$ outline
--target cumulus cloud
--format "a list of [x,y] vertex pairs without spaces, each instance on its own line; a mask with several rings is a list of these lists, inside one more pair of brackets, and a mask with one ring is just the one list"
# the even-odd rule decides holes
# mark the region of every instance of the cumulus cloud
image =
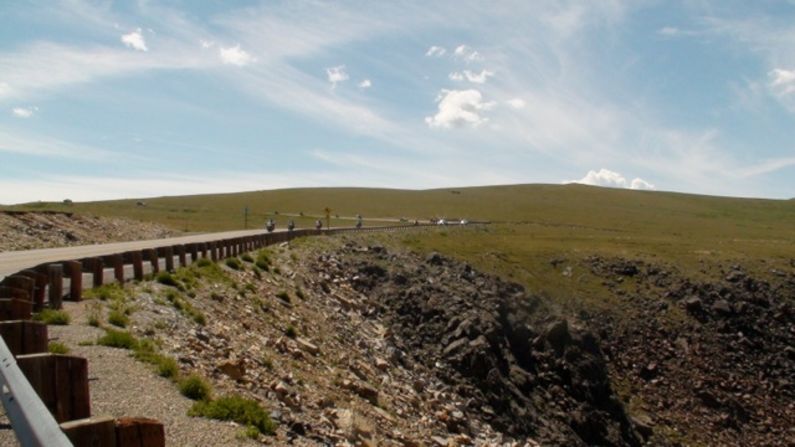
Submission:
[[780,94],[785,95],[795,92],[795,70],[775,69],[768,74],[771,79],[770,85]]
[[371,87],[372,86],[372,82],[368,79],[363,79],[358,85],[359,88],[366,89]]
[[207,49],[213,47],[215,44],[215,42],[207,40],[202,39],[201,41],[200,39],[200,44],[203,49]]
[[479,73],[475,73],[469,70],[464,70],[460,72],[454,72],[450,73],[449,78],[455,81],[462,81],[466,79],[467,81],[478,84],[482,84],[486,82],[488,78],[494,75],[494,72],[489,70],[484,69]]
[[127,34],[121,35],[121,41],[128,47],[138,51],[149,51],[142,33],[142,30],[139,28],[134,31]]
[[332,88],[336,87],[336,83],[343,82],[349,79],[349,76],[346,71],[345,65],[340,65],[338,66],[326,68],[327,78],[328,76],[328,81],[332,84]]
[[506,103],[507,104],[512,108],[516,110],[523,109],[526,105],[526,101],[520,98],[512,98],[514,99],[507,100]]
[[454,52],[454,56],[458,59],[463,60],[467,62],[473,62],[477,61],[482,60],[481,55],[476,51],[470,47],[462,44],[455,48]]
[[598,171],[590,170],[582,179],[566,183],[577,183],[596,186],[619,188],[638,190],[655,190],[654,185],[640,178],[636,178],[630,181],[619,173],[604,168]]
[[219,49],[219,54],[221,59],[224,64],[229,64],[239,66],[244,66],[253,62],[254,58],[247,52],[241,49],[239,44],[232,47]]
[[442,47],[433,45],[435,46],[432,46],[426,51],[425,56],[432,57],[440,57],[446,54],[446,49]]
[[17,107],[12,109],[12,114],[19,118],[30,118],[35,114],[38,109],[37,107],[30,107],[26,108],[22,107]]
[[432,128],[447,128],[468,126],[476,127],[488,121],[487,117],[482,116],[482,113],[493,108],[495,104],[494,102],[484,102],[480,91],[473,89],[467,90],[442,90],[437,98],[438,106],[438,111],[434,116],[425,118],[426,124]]

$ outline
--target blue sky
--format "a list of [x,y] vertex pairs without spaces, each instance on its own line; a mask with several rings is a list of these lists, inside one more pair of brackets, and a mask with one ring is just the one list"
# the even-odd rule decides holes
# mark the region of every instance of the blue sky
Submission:
[[86,200],[311,186],[359,186],[416,188],[517,183],[558,183],[575,181],[606,186],[787,199],[795,195],[795,1],[497,1],[372,2],[368,1],[60,1],[0,1],[0,203],[61,199]]

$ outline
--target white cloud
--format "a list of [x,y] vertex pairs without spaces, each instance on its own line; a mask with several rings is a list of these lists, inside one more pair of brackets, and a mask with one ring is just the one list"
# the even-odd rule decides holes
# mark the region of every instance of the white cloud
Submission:
[[454,56],[459,59],[463,60],[467,62],[473,62],[477,61],[482,60],[482,56],[476,51],[470,47],[462,44],[455,48],[454,52]]
[[506,103],[512,108],[516,110],[518,110],[523,109],[526,105],[526,101],[520,98],[512,98],[514,99],[507,100]]
[[795,92],[795,70],[789,70],[777,68],[769,72],[769,77],[773,79],[770,84],[779,94],[786,95]]
[[438,46],[431,46],[427,51],[424,56],[433,57],[440,57],[446,54],[446,49],[442,47]]
[[121,35],[121,41],[128,47],[140,51],[148,51],[145,40],[142,34],[142,31],[139,27],[138,29],[128,34]]
[[0,98],[11,93],[11,88],[8,83],[4,82],[0,82]]
[[363,79],[358,85],[359,88],[366,89],[372,87],[372,82],[368,79]]
[[239,44],[232,47],[226,48],[221,47],[219,50],[219,54],[223,63],[239,66],[245,66],[255,61],[255,59],[247,52],[241,49]]
[[619,173],[602,168],[598,172],[593,170],[589,171],[586,176],[579,180],[563,183],[577,183],[596,186],[619,188],[638,190],[655,190],[654,185],[640,178],[636,178],[629,181]]
[[434,116],[424,118],[427,125],[432,128],[446,128],[468,126],[476,127],[488,121],[488,118],[482,116],[482,112],[487,111],[493,108],[495,104],[494,102],[484,102],[480,91],[473,89],[467,90],[442,90],[440,94],[437,98],[438,106],[438,112]]
[[327,78],[328,76],[328,81],[332,84],[332,88],[336,87],[336,83],[343,82],[349,79],[349,75],[347,73],[345,69],[345,65],[340,65],[338,66],[326,68]]
[[450,73],[449,78],[455,81],[462,81],[465,79],[470,82],[478,84],[482,84],[486,82],[488,78],[494,76],[494,72],[489,70],[484,69],[479,73],[475,73],[469,70],[464,70],[461,72],[454,72]]
[[38,109],[37,107],[30,107],[26,108],[22,107],[17,107],[12,109],[13,115],[20,118],[29,118],[33,116]]
[[679,28],[668,26],[664,26],[666,27],[663,27],[658,30],[658,34],[671,37],[676,36],[682,33],[682,32]]
[[213,47],[215,44],[215,42],[209,40],[201,39],[200,42],[200,44],[203,49],[207,49]]

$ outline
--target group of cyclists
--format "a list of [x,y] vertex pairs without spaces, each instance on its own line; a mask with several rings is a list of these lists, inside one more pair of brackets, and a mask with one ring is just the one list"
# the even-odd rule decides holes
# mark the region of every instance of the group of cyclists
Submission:
[[[265,225],[265,229],[269,232],[273,232],[276,228],[276,224],[273,218],[269,218]],[[291,219],[289,219],[287,227],[288,231],[293,231],[295,228],[295,222]],[[363,223],[362,215],[357,215],[357,219],[356,228],[361,228]],[[322,229],[323,225],[322,220],[318,219],[315,222],[315,228],[318,230]]]

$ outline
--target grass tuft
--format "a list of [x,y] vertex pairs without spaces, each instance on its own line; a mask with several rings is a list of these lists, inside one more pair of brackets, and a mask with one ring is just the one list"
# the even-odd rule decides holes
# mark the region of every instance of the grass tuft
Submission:
[[133,335],[128,332],[111,329],[106,329],[106,334],[97,340],[98,345],[116,348],[132,350],[138,348],[138,341]]
[[197,374],[191,374],[180,381],[179,386],[180,392],[186,397],[193,400],[202,401],[209,400],[212,392],[211,387],[207,381]]
[[40,321],[48,325],[68,325],[71,320],[69,315],[65,311],[59,310],[49,309],[45,309],[40,312],[33,315],[32,320]]
[[48,347],[48,352],[55,354],[67,354],[71,351],[66,345],[60,342],[52,341],[54,342],[49,342]]
[[249,399],[236,395],[232,395],[209,401],[203,401],[195,403],[189,412],[189,416],[201,416],[213,419],[228,421],[233,421],[248,427],[253,427],[260,433],[268,435],[274,434],[276,426],[267,413],[260,405],[257,401]]

